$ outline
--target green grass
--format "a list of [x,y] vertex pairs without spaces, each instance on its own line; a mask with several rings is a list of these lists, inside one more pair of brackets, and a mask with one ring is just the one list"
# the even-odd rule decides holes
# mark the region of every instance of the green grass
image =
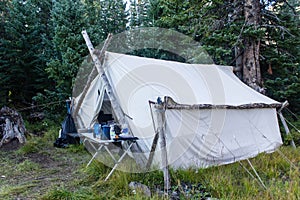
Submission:
[[9,199],[13,196],[16,196],[22,193],[26,193],[32,187],[34,187],[38,184],[28,183],[30,184],[16,185],[15,186],[7,185],[1,186],[0,191],[0,197],[4,198],[5,199]]
[[[193,170],[171,170],[171,175],[173,188],[178,187],[182,181],[196,184],[201,183],[206,190],[215,198],[222,199],[295,199],[300,199],[300,184],[299,173],[300,155],[299,148],[295,150],[289,147],[282,147],[280,150],[297,166],[297,170],[284,158],[277,152],[270,154],[262,154],[255,158],[251,159],[251,162],[259,174],[267,189],[264,189],[260,184],[257,178],[252,178],[240,164],[236,163],[228,165],[208,168],[209,169],[201,169],[197,171]],[[158,185],[163,185],[163,174],[159,171],[155,171],[142,174],[131,174],[118,171],[114,173],[112,177],[106,182],[102,181],[109,170],[102,164],[94,161],[91,166],[86,171],[88,178],[86,184],[90,183],[95,195],[100,198],[110,194],[110,199],[120,199],[118,198],[128,199],[145,198],[142,194],[138,194],[138,196],[134,196],[128,187],[128,183],[132,181],[138,181],[152,188]],[[240,162],[255,176],[250,166],[246,161]],[[159,199],[158,195],[150,199]]]
[[80,200],[84,199],[89,200],[98,199],[98,197],[94,195],[92,189],[88,187],[83,187],[74,192],[71,191],[63,187],[61,188],[56,188],[49,191],[40,199],[45,200],[58,200],[65,199],[76,200]]
[[39,170],[40,169],[40,165],[36,163],[29,160],[27,160],[23,161],[24,162],[18,164],[17,166],[16,164],[16,171],[20,172],[21,173],[26,173],[31,172],[35,170]]
[[[0,199],[14,199],[18,198],[31,199],[69,199],[73,200],[82,199],[122,199],[126,200],[133,199],[152,199],[150,200],[163,199],[154,192],[151,198],[145,197],[141,191],[137,191],[134,195],[128,185],[132,180],[146,185],[153,191],[158,187],[163,187],[163,173],[160,171],[154,171],[146,173],[128,173],[120,171],[115,171],[108,181],[104,182],[105,178],[111,169],[95,159],[90,166],[85,167],[91,156],[85,149],[83,145],[72,145],[68,148],[64,149],[58,149],[53,147],[53,143],[58,135],[58,127],[53,128],[49,127],[44,133],[42,137],[32,137],[28,139],[27,143],[18,150],[8,155],[0,151],[0,175],[5,175],[6,178],[0,178]],[[220,199],[285,199],[292,200],[300,199],[300,175],[299,171],[300,163],[300,148],[294,149],[288,146],[284,146],[279,149],[286,158],[277,152],[270,154],[262,154],[250,160],[261,178],[267,189],[264,189],[256,179],[251,177],[241,165],[237,163],[205,169],[171,170],[172,190],[181,189],[181,183],[190,183],[195,186],[201,183],[203,188],[215,198]],[[241,164],[254,174],[247,161],[242,161]],[[200,199],[197,195],[197,189],[189,191],[195,199]],[[132,159],[126,159],[127,164],[133,163]],[[42,156],[45,160],[36,159],[35,156]],[[192,199],[189,197],[181,196],[181,199]],[[290,160],[293,164],[292,166],[287,160]],[[126,168],[126,164],[122,167]]]

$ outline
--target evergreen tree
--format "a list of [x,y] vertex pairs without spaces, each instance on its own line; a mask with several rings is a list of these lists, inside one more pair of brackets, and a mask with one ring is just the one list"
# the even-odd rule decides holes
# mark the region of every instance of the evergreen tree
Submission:
[[72,1],[66,0],[60,1],[54,1],[53,7],[51,12],[51,16],[53,31],[53,37],[51,41],[52,48],[54,49],[51,59],[47,62],[47,66],[46,70],[50,79],[54,81],[55,85],[54,90],[46,91],[48,100],[64,100],[70,96],[71,96],[72,87],[72,83],[76,77],[77,71],[83,60],[84,56],[86,56],[88,52],[81,34],[81,31],[87,27],[87,24],[85,16],[85,11],[84,6],[81,0],[76,0]]
[[98,44],[106,39],[106,36],[103,31],[102,26],[101,12],[102,6],[100,1],[90,0],[86,0],[84,1],[85,13],[85,17],[87,21],[87,25],[86,29],[93,44]]
[[151,26],[152,22],[151,16],[152,17],[151,13],[147,13],[153,9],[149,0],[131,0],[130,3],[130,12],[129,27],[131,28],[140,27],[144,27]]
[[110,33],[120,33],[126,30],[126,25],[128,21],[127,18],[128,18],[128,14],[126,10],[126,5],[127,4],[122,1],[116,0],[100,0],[101,9],[99,17],[100,17],[100,21],[101,31],[104,35],[108,35]]
[[262,64],[265,77],[267,78],[265,84],[268,94],[279,101],[283,101],[288,100],[291,105],[290,109],[300,114],[300,39],[300,11],[295,9],[300,6],[298,2],[289,1],[289,4],[283,4],[274,2],[270,2],[263,16],[265,33],[267,33],[262,42]]
[[[202,44],[212,57],[215,63],[226,65],[233,65],[238,76],[251,86],[256,85],[258,89],[263,87],[263,79],[267,88],[267,93],[278,100],[291,99],[290,103],[295,110],[299,111],[299,21],[299,2],[294,0],[286,1],[255,1],[256,4],[249,0],[239,0],[221,1],[217,0],[209,1],[190,0],[186,1],[170,0],[158,0],[158,7],[161,12],[157,12],[155,26],[174,29],[182,33],[189,35]],[[247,71],[251,63],[258,68],[253,70],[250,77]],[[267,73],[271,68],[273,71],[273,75]],[[246,80],[255,80],[251,84]],[[249,10],[249,8],[255,9],[257,10]],[[251,52],[253,48],[255,51]]]
[[[3,31],[1,41],[0,61],[1,75],[0,83],[4,98],[2,100],[1,104],[8,104],[9,101],[16,106],[22,104],[31,104],[31,98],[39,91],[44,87],[40,84],[46,84],[47,80],[44,72],[45,62],[45,57],[43,56],[45,49],[43,45],[42,35],[46,33],[46,26],[42,16],[46,11],[41,7],[37,1],[23,1],[13,0],[7,4],[7,10],[4,18]],[[47,0],[42,2],[47,5]]]
[[[192,30],[195,25],[193,21],[197,17],[196,13],[200,12],[196,8],[200,7],[199,1],[193,0],[195,1],[161,0],[148,0],[142,1],[132,1],[131,6],[131,23],[131,28],[138,27],[152,27],[152,26],[156,27],[165,28],[165,30],[161,29],[154,34],[158,34],[160,31],[166,33],[161,35],[161,37],[155,41],[144,41],[144,43],[149,43],[153,42],[157,43],[161,43],[161,45],[156,45],[162,47],[166,49],[145,49],[134,52],[135,55],[157,58],[161,59],[172,60],[182,62],[198,62],[201,60],[206,63],[211,63],[211,59],[203,59],[203,48],[200,47],[199,50],[198,55],[194,54],[196,57],[191,58],[190,49],[186,49],[186,52],[181,52],[182,55],[175,55],[174,53],[165,51],[167,49],[173,49],[169,46],[174,46],[171,41],[174,40],[167,35],[172,34],[171,32],[167,33],[167,29],[175,30],[185,34],[186,35],[191,35]],[[152,32],[148,34],[150,35],[145,37],[150,40]],[[181,45],[179,41],[177,41],[177,45]],[[142,34],[146,35],[145,33]],[[185,42],[189,43],[188,41]]]
[[118,33],[123,31],[126,29],[127,17],[125,10],[126,4],[121,1],[115,0],[106,1],[78,0],[73,1],[63,0],[61,1],[54,1],[51,17],[53,30],[53,37],[50,42],[54,50],[52,54],[51,58],[47,64],[47,72],[49,77],[55,84],[54,88],[46,90],[44,94],[40,94],[36,99],[47,101],[62,101],[72,95],[72,89],[79,69],[82,65],[84,59],[88,54],[88,50],[81,34],[82,30],[86,29],[95,47],[100,42],[104,40],[109,33]]
[[5,62],[5,58],[6,60],[4,51],[5,51],[4,45],[5,41],[5,24],[7,23],[8,19],[8,1],[9,0],[5,1],[4,0],[0,2],[0,15],[1,19],[0,24],[0,51],[4,53],[0,53],[0,64],[1,62],[0,69],[0,80],[3,80],[1,81],[0,82],[0,96],[2,97],[0,100],[0,106],[7,103],[8,99],[8,89],[4,87],[4,83],[7,79],[7,76],[5,68],[3,66]]

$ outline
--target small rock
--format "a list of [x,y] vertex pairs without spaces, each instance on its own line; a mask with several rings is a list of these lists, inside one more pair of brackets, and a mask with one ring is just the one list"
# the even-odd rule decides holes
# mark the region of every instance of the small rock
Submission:
[[1,178],[6,178],[6,176],[5,175],[1,175]]
[[129,184],[129,188],[132,189],[132,190],[135,195],[137,190],[138,191],[142,192],[145,196],[150,197],[151,197],[151,192],[149,188],[145,185],[138,182],[130,182]]

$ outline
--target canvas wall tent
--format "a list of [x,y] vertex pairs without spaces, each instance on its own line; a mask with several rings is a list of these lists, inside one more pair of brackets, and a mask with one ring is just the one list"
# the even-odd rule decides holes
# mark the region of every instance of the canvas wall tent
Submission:
[[[149,101],[156,102],[158,97],[165,101],[164,112],[164,127],[166,139],[166,145],[169,165],[175,168],[202,167],[225,164],[253,157],[262,152],[272,152],[282,144],[276,113],[276,108],[281,106],[281,104],[253,90],[240,81],[234,74],[231,67],[227,66],[190,64],[146,58],[121,54],[106,52],[103,66],[106,75],[116,97],[125,115],[132,134],[140,138],[139,145],[142,152],[133,152],[133,157],[143,156],[147,161],[157,126],[155,118],[156,113],[155,104],[149,104]],[[94,79],[79,109],[77,119],[79,128],[85,128],[92,127],[103,104],[106,87],[99,73]],[[158,146],[154,155],[153,165],[161,164],[161,153]],[[80,95],[75,98],[74,105],[78,100]]]

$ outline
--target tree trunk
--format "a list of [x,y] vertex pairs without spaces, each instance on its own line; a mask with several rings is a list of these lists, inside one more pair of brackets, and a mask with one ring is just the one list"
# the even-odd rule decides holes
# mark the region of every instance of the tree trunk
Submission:
[[[244,38],[243,66],[243,81],[249,86],[258,91],[263,93],[264,92],[262,80],[259,60],[260,50],[260,40],[258,37],[248,36]],[[260,1],[258,0],[245,0],[244,7],[244,12],[245,22],[247,27],[251,26],[255,29],[257,29],[261,21],[260,5]]]
[[0,111],[0,137],[1,135],[0,147],[4,144],[9,142],[15,138],[17,138],[18,139],[20,143],[22,143],[26,142],[25,133],[26,133],[26,129],[21,115],[16,111],[7,107],[3,107]]
[[[240,44],[242,41],[241,34],[240,34],[236,43],[234,47],[235,58],[234,60],[235,62],[234,71],[236,75],[239,79],[242,79],[243,59],[243,54],[244,50],[241,46]],[[243,2],[240,0],[233,0],[232,7],[233,5],[233,9],[229,11],[227,22],[228,23],[233,23],[239,20],[240,16],[243,15]],[[243,28],[242,29],[243,31]]]

